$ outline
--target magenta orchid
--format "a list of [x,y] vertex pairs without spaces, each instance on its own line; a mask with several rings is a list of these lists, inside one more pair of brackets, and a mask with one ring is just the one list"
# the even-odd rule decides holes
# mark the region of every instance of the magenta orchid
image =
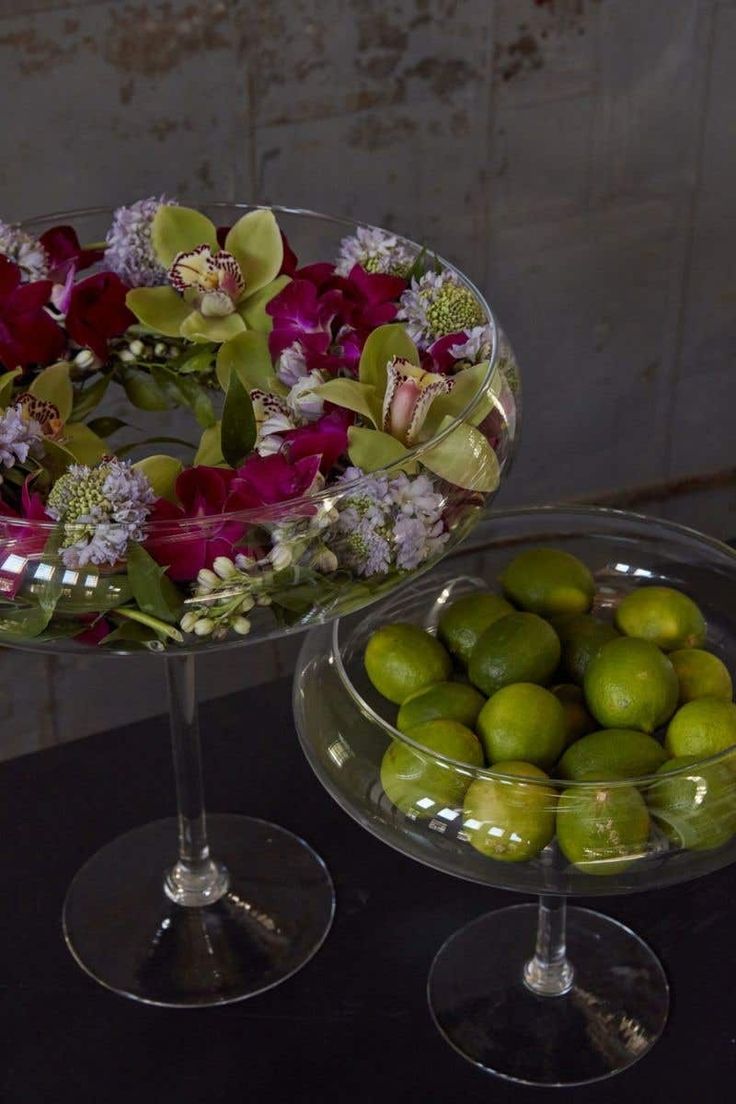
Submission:
[[9,370],[37,363],[48,364],[59,358],[66,347],[66,338],[63,331],[46,310],[53,286],[51,280],[41,280],[23,284],[21,271],[17,265],[0,256],[0,362]]

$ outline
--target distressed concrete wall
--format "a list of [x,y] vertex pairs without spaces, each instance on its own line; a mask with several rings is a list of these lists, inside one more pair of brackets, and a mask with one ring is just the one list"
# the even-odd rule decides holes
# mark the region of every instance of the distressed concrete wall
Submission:
[[[526,381],[524,442],[504,503],[584,497],[733,465],[730,423],[734,401],[736,124],[734,110],[735,0],[243,0],[0,0],[0,70],[3,74],[0,143],[0,213],[11,220],[47,210],[117,202],[163,190],[189,201],[220,198],[310,206],[387,225],[428,241],[460,264],[485,288],[516,345]],[[24,730],[14,744],[42,743],[155,709],[161,700],[152,673],[132,707],[129,702],[133,664],[121,664],[120,696],[92,690],[83,708],[69,706],[82,673],[62,660],[46,660],[48,694],[13,706]],[[292,653],[269,647],[214,663],[204,682],[211,692],[270,675]],[[712,531],[727,531],[723,493],[699,500],[697,520]],[[0,685],[7,686],[22,660],[0,655]]]

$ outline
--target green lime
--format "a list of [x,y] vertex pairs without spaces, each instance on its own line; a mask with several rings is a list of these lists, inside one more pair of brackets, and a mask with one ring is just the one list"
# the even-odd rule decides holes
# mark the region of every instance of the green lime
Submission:
[[621,632],[628,636],[647,640],[666,651],[687,648],[697,648],[705,642],[707,624],[697,605],[686,595],[672,588],[660,586],[642,586],[628,594],[620,603],[615,614],[616,625]]
[[679,681],[679,699],[681,704],[704,697],[711,697],[731,702],[733,695],[733,685],[729,671],[718,657],[708,652],[692,647],[671,652],[669,658],[673,665]]
[[510,613],[514,612],[514,608],[503,597],[491,592],[475,592],[461,597],[452,603],[441,615],[438,625],[438,636],[452,655],[465,665],[469,662],[471,652],[480,636],[493,622]]
[[616,875],[626,870],[632,862],[646,855],[650,826],[650,819],[645,802],[636,788],[628,786],[618,786],[607,789],[586,785],[577,785],[566,790],[560,795],[557,813],[557,841],[567,860],[585,872],[594,875]]
[[677,706],[678,682],[674,669],[668,658],[654,645],[644,640],[629,638],[620,638],[607,643],[587,667],[584,683],[587,706],[603,728],[632,728],[651,733],[669,719]]
[[604,729],[584,736],[567,749],[558,766],[559,777],[577,781],[602,781],[623,780],[655,773],[668,757],[661,745],[651,736],[639,731],[626,729]]
[[560,655],[560,645],[556,634],[550,625],[537,615],[529,613],[513,613],[499,619],[486,629],[473,649],[469,666],[469,676],[472,683],[488,696],[505,686],[517,682],[546,683],[557,668]]
[[463,828],[474,848],[491,858],[508,862],[521,862],[530,860],[540,853],[553,838],[555,827],[556,793],[553,787],[540,785],[548,776],[536,766],[528,762],[510,761],[496,764],[495,768],[499,773],[535,780],[531,783],[497,779],[478,779],[471,783],[465,796]]
[[705,758],[725,750],[736,744],[736,704],[712,698],[701,698],[686,704],[679,709],[670,722],[665,739],[665,746],[672,756],[680,756],[687,755]]
[[568,677],[575,683],[582,684],[587,667],[591,660],[597,656],[603,646],[613,640],[619,638],[619,634],[611,624],[597,619],[589,614],[554,617],[551,622],[560,639],[562,647],[562,667]]
[[372,634],[365,649],[364,662],[367,675],[377,691],[389,700],[400,705],[410,696],[419,690],[438,682],[446,681],[451,674],[452,664],[449,655],[437,640],[418,626],[410,623],[396,623],[383,626]]
[[695,850],[707,850],[719,847],[726,843],[736,831],[736,782],[733,773],[725,763],[719,762],[697,766],[698,759],[692,755],[667,760],[659,769],[658,774],[666,775],[692,765],[692,770],[670,777],[666,777],[649,788],[647,798],[651,813],[674,843],[679,847]]
[[457,807],[461,805],[470,780],[465,774],[435,760],[433,752],[475,767],[483,766],[483,751],[475,734],[458,722],[450,720],[432,720],[414,727],[406,734],[411,740],[427,749],[425,754],[397,740],[392,742],[383,756],[380,772],[382,786],[390,801],[404,813],[412,817],[431,817],[444,807]]
[[570,744],[596,729],[597,723],[590,714],[586,706],[583,691],[579,686],[572,684],[560,684],[551,688],[551,692],[556,696],[562,705],[565,716],[566,734],[566,746]]
[[452,682],[441,682],[418,691],[405,700],[399,710],[395,726],[403,732],[416,725],[429,721],[440,719],[448,719],[457,721],[470,729],[474,728],[479,713],[486,699],[471,685]]
[[493,764],[503,761],[524,761],[543,768],[556,762],[565,745],[566,731],[564,710],[559,700],[549,691],[535,684],[522,682],[506,686],[496,692],[484,705],[478,717],[476,728],[484,747],[488,761]]
[[548,617],[560,614],[585,612],[591,607],[595,592],[594,580],[588,568],[579,560],[568,552],[546,548],[536,548],[523,551],[510,562],[500,577],[500,581],[507,597],[522,609]]

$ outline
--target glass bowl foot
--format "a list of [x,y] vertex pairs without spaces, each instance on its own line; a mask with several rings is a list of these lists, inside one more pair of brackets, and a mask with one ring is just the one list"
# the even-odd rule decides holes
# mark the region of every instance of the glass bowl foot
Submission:
[[174,903],[164,892],[164,876],[176,860],[177,822],[173,818],[155,822],[129,832],[101,849],[79,870],[69,889],[63,910],[63,930],[68,947],[79,965],[94,979],[119,994],[154,1005],[192,1008],[240,1001],[275,986],[304,966],[320,947],[330,927],[334,911],[334,889],[324,863],[304,841],[282,828],[260,820],[237,815],[212,815],[207,820],[212,855],[228,869],[229,887],[219,900],[203,907],[186,907]]
[[433,961],[428,984],[429,1005],[434,1021],[447,1042],[467,1060],[489,1072],[517,1082],[534,1085],[571,1086],[600,1080],[622,1071],[645,1055],[659,1038],[667,1018],[669,995],[667,980],[657,957],[635,934],[616,921],[587,909],[569,908],[567,914],[567,955],[574,972],[573,983],[564,996],[537,996],[524,984],[524,968],[534,951],[538,914],[536,905],[520,905],[488,914],[462,928],[447,940]]

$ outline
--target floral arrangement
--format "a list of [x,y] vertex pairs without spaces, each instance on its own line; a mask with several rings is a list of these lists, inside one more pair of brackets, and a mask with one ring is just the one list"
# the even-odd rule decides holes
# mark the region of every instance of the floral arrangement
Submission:
[[[336,258],[301,266],[270,209],[252,209],[229,227],[217,227],[201,213],[160,196],[117,209],[105,240],[82,246],[72,226],[57,226],[37,238],[0,220],[0,639],[74,637],[86,643],[152,647],[248,632],[259,609],[289,625],[344,605],[433,561],[498,483],[505,414],[498,398],[507,377],[489,369],[494,331],[481,303],[457,274],[408,242],[377,228],[361,228],[343,239]],[[186,412],[196,438],[160,434],[126,441],[135,413]],[[125,419],[106,412],[116,391],[123,398]]]

